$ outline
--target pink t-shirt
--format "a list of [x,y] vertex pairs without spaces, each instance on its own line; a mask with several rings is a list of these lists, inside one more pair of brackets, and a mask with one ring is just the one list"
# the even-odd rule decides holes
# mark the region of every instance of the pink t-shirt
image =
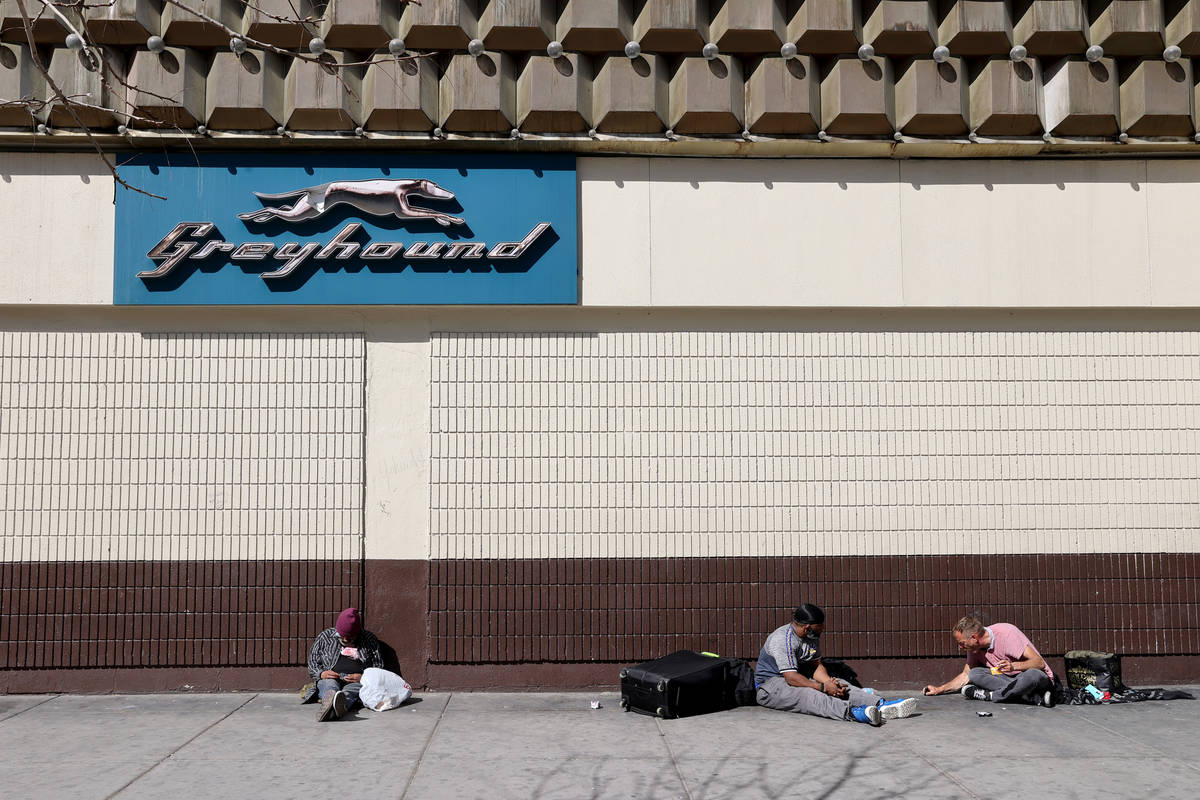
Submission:
[[[968,653],[967,664],[971,667],[983,666],[992,667],[1004,660],[1013,661],[1022,659],[1026,646],[1032,647],[1032,643],[1016,626],[1006,623],[995,623],[985,628],[991,636],[991,645],[988,650]],[[1053,682],[1054,675],[1048,664],[1042,669]],[[1010,676],[1018,673],[1009,671]],[[1035,646],[1033,651],[1038,652]]]

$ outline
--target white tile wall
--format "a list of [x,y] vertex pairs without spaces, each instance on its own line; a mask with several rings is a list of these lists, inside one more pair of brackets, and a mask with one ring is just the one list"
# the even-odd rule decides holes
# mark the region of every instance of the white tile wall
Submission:
[[0,332],[0,555],[0,560],[215,559],[342,559],[362,556],[364,346],[358,334],[155,334],[96,332]]
[[631,332],[579,334],[443,333],[432,336],[430,526],[433,558],[1194,551],[1200,547],[1200,333],[1187,332]]

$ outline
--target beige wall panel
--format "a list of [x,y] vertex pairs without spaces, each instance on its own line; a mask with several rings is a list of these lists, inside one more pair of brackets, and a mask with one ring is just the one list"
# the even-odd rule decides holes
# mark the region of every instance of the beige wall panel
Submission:
[[1200,202],[1200,162],[1189,160],[1147,161],[1148,245],[1152,273],[1150,289],[1152,303],[1157,306],[1200,306],[1200,272],[1197,268],[1197,248],[1194,234],[1195,210]]
[[651,278],[653,272],[650,243],[650,163],[648,159],[617,158],[613,159],[581,159],[577,161],[580,205],[581,303],[588,306],[652,305]]
[[0,561],[352,559],[361,557],[363,532],[363,343],[361,334],[180,333],[12,330],[0,333],[0,518]]
[[574,333],[432,334],[431,553],[434,558],[481,558],[1191,551],[1198,548],[1200,470],[1200,334],[1193,332],[1002,331],[581,331]]
[[903,236],[904,305],[1006,306],[1137,306],[1151,303],[1144,162],[981,162],[965,163],[902,161],[900,182]]
[[5,223],[0,233],[0,304],[112,304],[114,228],[114,180],[94,154],[0,153],[0,195],[5,201]]
[[733,305],[884,306],[901,304],[898,162],[833,161],[699,161],[688,159],[657,159],[650,162],[652,298],[653,305]]
[[366,423],[365,460],[367,479],[365,490],[365,557],[372,559],[427,559],[429,555],[429,389],[430,383],[429,334],[430,322],[427,316],[403,314],[401,318],[382,319],[370,326],[366,346],[368,368],[366,389],[368,414]]
[[[209,557],[245,557],[273,545],[276,557],[306,557],[313,529],[340,523],[326,505],[359,499],[368,558],[653,556],[895,553],[1192,552],[1200,545],[1200,325],[1191,311],[675,309],[429,309],[262,309],[248,323],[245,309],[13,309],[0,318],[2,407],[10,410],[0,442],[0,511],[11,513],[31,497],[57,513],[37,523],[66,533],[52,537],[5,517],[5,532],[20,532],[0,559],[85,558],[129,527],[114,525],[120,497],[153,499],[167,513],[146,517],[146,525],[186,524],[202,500]],[[203,408],[164,404],[159,425],[175,425],[145,457],[107,458],[119,436],[93,434],[125,423],[102,404],[72,412],[72,398],[105,400],[148,390],[134,382],[111,380],[120,370],[173,369],[186,360],[208,364],[208,391],[228,391],[219,362],[199,346],[166,359],[137,356],[138,339],[213,342],[186,331],[231,332],[237,340],[319,341],[318,328],[349,348],[331,359],[352,380],[289,381],[286,370],[321,360],[286,347],[239,360],[248,369],[284,369],[273,377],[352,416],[353,397],[367,397],[361,437],[365,488],[297,492],[298,459],[276,459],[264,473],[252,448],[222,458],[176,459],[170,447],[195,446],[178,425],[202,419]],[[30,348],[11,343],[36,338],[92,342],[71,358],[87,368],[66,394],[51,398],[29,375],[70,361],[65,350],[39,364],[9,355]],[[255,536],[269,527],[236,503],[275,502],[266,481],[288,486],[290,517],[266,515],[287,537]],[[136,559],[189,551],[186,540],[140,536]],[[63,499],[115,499],[81,529]],[[10,460],[31,441],[11,435],[17,424],[38,429],[42,458]],[[266,402],[276,431],[284,419],[302,422],[312,411],[293,401],[280,408]],[[204,389],[204,382],[158,381],[156,390],[181,397]],[[72,473],[47,455],[94,462],[93,473]],[[250,419],[206,440],[243,441]],[[28,397],[68,411],[28,416]],[[208,468],[210,476],[185,487],[170,476]],[[201,484],[223,490],[224,510],[196,492]],[[215,481],[229,462],[244,473],[234,482]],[[316,472],[322,487],[338,483],[335,474]],[[67,422],[86,435],[54,434]],[[327,415],[309,430],[334,430]]]

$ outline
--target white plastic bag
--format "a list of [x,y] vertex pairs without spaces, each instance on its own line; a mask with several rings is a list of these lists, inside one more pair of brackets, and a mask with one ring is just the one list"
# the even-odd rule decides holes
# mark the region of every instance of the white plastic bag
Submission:
[[371,667],[363,670],[359,698],[365,708],[377,711],[383,711],[397,707],[412,695],[412,687],[400,676],[387,670]]

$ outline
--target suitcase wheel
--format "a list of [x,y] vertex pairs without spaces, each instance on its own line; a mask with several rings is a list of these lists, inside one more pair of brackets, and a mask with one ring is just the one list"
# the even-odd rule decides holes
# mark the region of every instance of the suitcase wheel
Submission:
[[657,684],[656,688],[658,692],[663,692],[667,689],[665,681],[661,681]]
[[656,715],[661,718],[665,718],[665,709],[662,707],[658,707],[656,710]]
[[627,713],[630,709],[630,704],[628,698],[622,697],[619,703],[620,708]]

